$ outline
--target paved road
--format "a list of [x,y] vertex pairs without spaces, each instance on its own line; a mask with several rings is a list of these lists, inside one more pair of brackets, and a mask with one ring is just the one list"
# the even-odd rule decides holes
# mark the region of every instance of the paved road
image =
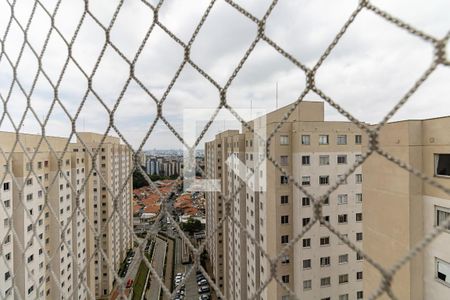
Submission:
[[[157,237],[156,239],[153,257],[152,265],[159,277],[163,279],[164,264],[166,252],[167,243],[163,240]],[[150,275],[150,286],[146,293],[146,299],[153,300],[158,300],[160,295],[161,287],[157,279]]]
[[[196,272],[197,271],[193,270],[190,275],[190,276],[185,279],[185,291],[186,295],[185,299],[193,299],[197,300],[199,296],[198,292],[198,288],[196,278]],[[177,237],[176,239],[175,246],[176,255],[175,256],[175,273],[182,273],[186,274],[192,268],[192,264],[181,264],[181,239]]]

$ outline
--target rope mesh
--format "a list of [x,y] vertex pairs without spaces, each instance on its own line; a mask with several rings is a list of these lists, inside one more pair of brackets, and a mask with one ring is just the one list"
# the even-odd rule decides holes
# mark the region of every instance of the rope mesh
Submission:
[[[18,136],[27,116],[33,116],[41,133],[35,149],[47,148],[58,163],[57,171],[62,174],[72,193],[79,201],[88,180],[96,173],[112,200],[113,209],[101,229],[90,222],[89,217],[79,203],[73,208],[68,222],[60,230],[64,233],[78,212],[86,219],[88,230],[94,233],[96,242],[100,243],[102,232],[113,218],[118,218],[121,226],[137,239],[130,223],[115,204],[126,192],[134,171],[140,172],[154,192],[158,193],[162,203],[161,211],[147,237],[155,237],[159,230],[159,221],[165,217],[171,220],[180,236],[194,255],[194,264],[186,276],[199,267],[219,298],[226,299],[219,288],[199,264],[200,257],[210,237],[221,229],[226,222],[232,222],[257,247],[270,264],[270,275],[251,298],[255,300],[273,279],[294,298],[299,296],[277,277],[277,265],[285,254],[317,221],[325,226],[344,243],[379,271],[382,278],[378,288],[367,299],[375,299],[384,294],[393,299],[397,299],[391,288],[392,281],[399,269],[424,249],[450,224],[450,220],[430,232],[401,259],[388,268],[382,267],[379,263],[368,256],[337,229],[324,220],[321,212],[325,199],[343,183],[367,158],[376,153],[450,196],[450,189],[379,148],[378,137],[380,130],[411,97],[439,66],[449,67],[450,62],[446,56],[446,46],[450,37],[450,30],[444,37],[434,37],[390,14],[366,0],[361,0],[313,67],[309,68],[267,35],[265,25],[279,1],[272,1],[260,19],[232,0],[224,0],[230,7],[254,24],[257,32],[241,59],[223,85],[192,59],[190,51],[217,1],[211,1],[203,13],[190,38],[185,42],[168,28],[158,17],[165,0],[155,4],[142,0],[143,8],[153,15],[151,23],[145,31],[145,35],[133,55],[125,54],[125,50],[112,40],[111,33],[125,4],[124,0],[118,1],[106,23],[92,11],[92,2],[85,0],[83,9],[72,35],[67,36],[55,21],[58,16],[63,0],[58,0],[53,6],[42,0],[34,0],[27,22],[19,21],[17,0],[3,0],[4,7],[9,9],[6,29],[0,38],[0,65],[11,70],[8,89],[0,94],[3,107],[0,124],[10,124],[17,135],[11,149],[5,150],[0,147],[0,159],[4,159],[6,169],[1,179],[2,186],[9,175],[19,193],[24,193],[26,179],[39,177],[32,166],[24,176],[24,182],[18,182],[13,175],[11,168],[14,150],[23,152],[28,162],[35,162],[39,151],[30,151]],[[162,121],[189,152],[191,156],[210,127],[220,110],[228,110],[247,130],[254,131],[229,103],[227,96],[231,86],[257,45],[263,43],[267,44],[306,75],[306,86],[288,112],[269,135],[266,147],[266,158],[300,191],[312,199],[314,206],[314,217],[298,236],[294,237],[276,257],[270,257],[245,227],[226,210],[223,218],[201,245],[195,247],[170,214],[166,205],[167,197],[163,195],[138,163],[138,153],[142,151],[158,122]],[[316,73],[362,11],[368,11],[432,46],[434,50],[434,57],[429,67],[376,126],[370,127],[356,118],[329,95],[325,94],[315,82]],[[349,168],[342,178],[323,195],[316,197],[309,193],[272,157],[269,148],[272,139],[299,104],[309,92],[313,92],[366,133],[369,137],[368,150],[362,155],[362,159]],[[168,120],[164,107],[166,101],[181,73],[188,66],[192,67],[202,78],[216,89],[219,102],[215,112],[193,145],[188,145],[180,134]],[[142,52],[149,47],[148,41],[156,30],[161,31],[183,51],[184,55],[160,98],[156,95],[137,74],[136,69]],[[126,136],[117,125],[117,110],[133,83],[156,105],[157,114],[147,130],[139,146],[134,150]],[[98,165],[100,151],[110,133],[115,133],[131,149],[134,164],[118,189],[110,188]],[[125,82],[119,86],[119,94],[113,99],[105,99],[95,88],[94,81],[107,51],[111,51],[120,58],[127,68]],[[106,129],[96,149],[91,149],[78,132],[77,123],[89,98],[106,111],[108,117]],[[21,241],[4,201],[0,201],[2,208],[11,225],[2,237],[4,244],[10,234],[24,254],[33,241],[45,249],[45,245],[38,235],[37,224],[47,208],[52,218],[58,219],[59,213],[49,205],[49,194],[40,180],[38,184],[44,192],[45,206],[36,217],[31,215],[24,200],[17,207],[24,210],[24,218],[32,224],[32,236],[25,244]],[[99,40],[100,54],[92,58],[94,63],[91,71],[83,68],[74,55],[74,49],[83,26],[87,22],[94,23],[104,36],[104,40]],[[80,186],[72,186],[70,178],[64,173],[63,162],[74,137],[83,145],[92,163],[86,174],[86,181]],[[61,98],[61,85],[70,65],[74,67],[88,84],[81,88],[81,101],[74,112]],[[57,109],[61,109],[72,127],[67,142],[61,151],[54,149],[46,133],[52,114]],[[65,60],[56,77],[43,67],[49,41],[56,38],[63,43],[66,53],[59,53]],[[42,119],[32,103],[38,92],[36,87],[39,80],[47,83],[53,93],[50,107]],[[43,46],[39,50],[30,42],[36,14],[44,15],[51,25],[43,37]],[[121,298],[126,298],[125,283],[100,246],[86,261],[91,262],[96,254],[103,259],[113,274]],[[25,52],[31,53],[38,66],[36,71],[27,83],[20,79],[24,70],[21,64]],[[139,248],[143,258],[153,277],[161,285],[163,294],[169,298],[174,296],[181,285],[172,292],[164,283],[144,254],[144,242]],[[11,106],[17,93],[22,95],[27,101],[18,123],[13,116]],[[62,234],[59,246],[68,249],[73,265],[81,265],[77,257],[71,251],[66,235]],[[74,287],[68,298],[72,299],[76,291],[85,290],[88,298],[94,299],[96,294],[81,281],[80,285]],[[38,291],[42,290],[45,284],[25,265],[25,269]],[[234,194],[222,196],[228,206],[245,185],[244,180]],[[9,49],[8,44],[18,36],[22,38],[19,49]],[[55,274],[50,266],[50,276],[62,293],[59,274]],[[55,257],[44,251],[46,267],[51,265]],[[5,265],[9,265],[5,252],[0,247],[0,254]],[[19,289],[13,280],[15,295],[20,298]],[[85,266],[79,270],[80,279],[87,271]],[[58,179],[55,175],[49,186],[57,184]],[[13,278],[19,275],[9,268]]]

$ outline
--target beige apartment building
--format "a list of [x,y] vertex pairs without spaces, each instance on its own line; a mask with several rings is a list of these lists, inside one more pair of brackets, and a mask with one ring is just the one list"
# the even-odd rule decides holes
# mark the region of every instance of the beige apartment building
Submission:
[[[442,224],[446,217],[450,216],[450,196],[439,189],[434,187],[375,153],[363,164],[364,184],[363,188],[364,198],[364,232],[365,236],[364,251],[385,268],[389,268],[405,255],[438,225]],[[387,124],[380,131],[379,144],[382,149],[417,170],[422,172],[446,188],[450,188],[450,116],[436,119],[399,121]],[[400,269],[394,278],[391,288],[398,299],[414,299],[441,300],[450,299],[450,226],[422,251]],[[364,267],[365,282],[364,293],[369,295],[379,286],[381,277],[375,269],[366,263]],[[379,299],[387,299],[386,293]]]
[[[249,299],[270,276],[270,264],[261,249],[271,257],[277,256],[289,241],[302,232],[313,217],[313,201],[304,195],[269,161],[261,161],[265,155],[265,141],[261,142],[252,132],[244,128],[241,134],[234,129],[218,134],[213,141],[206,143],[205,162],[207,174],[210,179],[220,179],[221,192],[207,192],[207,233],[212,234],[218,221],[225,217],[225,211],[229,211],[225,223],[210,239],[208,245],[214,279],[228,299]],[[326,192],[360,156],[362,145],[366,138],[355,125],[349,122],[324,122],[324,106],[322,102],[305,102],[300,104],[270,142],[270,155],[310,193],[318,197]],[[317,223],[281,259],[277,271],[280,280],[286,284],[302,299],[363,299],[363,260],[342,243],[323,226]],[[362,248],[362,172],[359,167],[329,198],[323,209],[323,214],[329,223]],[[288,110],[288,106],[254,120],[250,124],[255,131],[271,133]],[[288,293],[273,280],[261,294],[260,299],[289,299]],[[252,180],[248,180],[243,189],[238,190],[246,176],[239,176],[238,166],[226,163],[232,153],[240,159],[253,175]],[[226,207],[224,195],[233,198]],[[253,243],[249,236],[256,240],[258,244]],[[245,226],[247,234],[240,226]]]
[[[130,151],[115,138],[108,137],[100,150],[96,163],[98,171],[92,170],[92,160],[81,143],[71,143],[65,138],[49,137],[39,145],[41,135],[22,134],[18,136],[23,146],[15,143],[16,137],[15,133],[0,132],[0,146],[2,151],[0,176],[1,224],[0,237],[3,242],[1,254],[5,259],[0,260],[0,266],[3,273],[0,279],[0,291],[3,297],[27,299],[86,299],[106,297],[112,290],[112,270],[105,271],[105,262],[97,257],[89,260],[96,253],[95,246],[102,247],[107,259],[116,271],[132,245],[131,235],[126,227],[131,225],[131,182],[126,181],[131,165]],[[99,147],[101,135],[86,133],[78,134],[91,151]],[[96,234],[90,229],[89,222],[99,231],[97,245],[94,241]],[[99,180],[96,172],[101,172],[106,182]],[[120,213],[120,219],[118,214],[112,215],[114,205]],[[12,289],[12,276],[17,289]],[[113,195],[105,192],[107,185]],[[13,225],[14,233],[8,228]]]

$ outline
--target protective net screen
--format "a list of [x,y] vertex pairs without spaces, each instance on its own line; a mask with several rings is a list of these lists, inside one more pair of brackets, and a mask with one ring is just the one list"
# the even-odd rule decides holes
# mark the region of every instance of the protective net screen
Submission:
[[[278,263],[285,258],[285,253],[295,245],[314,224],[320,223],[379,272],[382,279],[377,288],[364,298],[375,299],[382,295],[395,299],[391,284],[400,268],[421,252],[450,225],[449,214],[440,213],[439,224],[395,264],[386,269],[324,219],[321,209],[328,197],[373,153],[381,156],[448,195],[450,189],[398,159],[380,147],[378,141],[380,130],[408,101],[438,68],[448,68],[450,64],[447,53],[450,30],[444,36],[433,36],[367,1],[357,2],[336,33],[313,64],[304,62],[276,41],[267,33],[266,26],[280,1],[269,1],[257,16],[236,1],[209,1],[196,16],[196,26],[189,32],[177,30],[177,18],[183,18],[183,10],[171,19],[160,17],[165,8],[174,4],[169,1],[113,1],[109,2],[60,0],[56,1],[31,1],[1,0],[0,9],[0,131],[0,160],[1,164],[0,253],[0,299],[58,299],[133,298],[137,292],[121,274],[123,260],[128,257],[127,251],[137,245],[136,253],[144,263],[136,272],[148,272],[157,292],[146,297],[176,298],[179,288],[168,286],[161,267],[152,262],[152,257],[159,256],[158,235],[162,219],[172,224],[194,258],[194,267],[187,272],[186,277],[200,270],[218,298],[227,298],[199,262],[211,236],[206,236],[202,243],[195,246],[173,217],[166,204],[171,193],[161,193],[139,162],[140,155],[155,132],[157,124],[163,124],[170,135],[192,155],[203,142],[203,138],[221,110],[229,111],[243,127],[250,131],[255,131],[239,113],[229,96],[234,83],[250,59],[265,59],[253,54],[260,45],[271,48],[284,61],[302,73],[304,87],[291,102],[288,112],[279,118],[273,131],[267,133],[265,157],[293,186],[311,199],[315,214],[299,236],[292,237],[277,257],[269,257],[246,227],[224,208],[224,216],[209,233],[215,234],[230,223],[238,226],[247,239],[257,246],[270,264],[269,276],[249,298],[257,299],[270,282],[276,281],[294,300],[299,297],[277,270]],[[370,126],[353,115],[316,83],[316,75],[356,20],[370,14],[433,49],[432,61],[377,125]],[[270,153],[270,144],[282,126],[308,94],[314,94],[368,135],[367,151],[320,198],[311,194]],[[218,75],[203,67],[191,53],[203,29],[216,10],[231,10],[235,17],[244,19],[254,33],[228,75]],[[214,112],[193,144],[188,144],[179,129],[169,120],[174,108],[167,100],[186,70],[205,85],[198,88],[208,90],[216,106]],[[132,179],[139,172],[159,198],[161,210],[153,225],[145,231],[145,237],[139,236],[133,231],[132,200]],[[166,40],[175,50],[164,55],[178,57],[175,63],[157,55],[166,50],[152,40],[154,35]],[[245,184],[244,179],[235,193],[222,195],[225,207],[234,201]],[[91,134],[86,132],[86,121],[102,128],[101,133]],[[133,120],[132,111],[145,111],[152,111],[145,119]],[[439,166],[440,175],[449,175],[442,165],[449,159],[442,156]],[[53,137],[56,128],[62,128],[64,138]],[[216,36],[215,43],[231,44],[229,40]],[[140,105],[135,98],[146,99],[149,107]],[[153,53],[150,61],[140,60],[149,53]],[[145,21],[133,23],[134,15]],[[164,75],[154,76],[160,67]],[[203,169],[197,168],[198,172],[205,176]],[[132,129],[124,129],[128,123]]]

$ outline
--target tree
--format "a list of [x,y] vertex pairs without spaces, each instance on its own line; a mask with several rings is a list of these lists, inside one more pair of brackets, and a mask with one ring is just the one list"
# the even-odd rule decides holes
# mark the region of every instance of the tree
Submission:
[[142,174],[139,170],[135,170],[133,174],[133,189],[137,189],[142,187],[147,186],[149,185]]
[[203,227],[202,223],[198,220],[191,217],[186,221],[188,222],[184,223],[183,222],[182,228],[183,230],[188,232],[192,235],[195,232],[201,231],[203,228]]

